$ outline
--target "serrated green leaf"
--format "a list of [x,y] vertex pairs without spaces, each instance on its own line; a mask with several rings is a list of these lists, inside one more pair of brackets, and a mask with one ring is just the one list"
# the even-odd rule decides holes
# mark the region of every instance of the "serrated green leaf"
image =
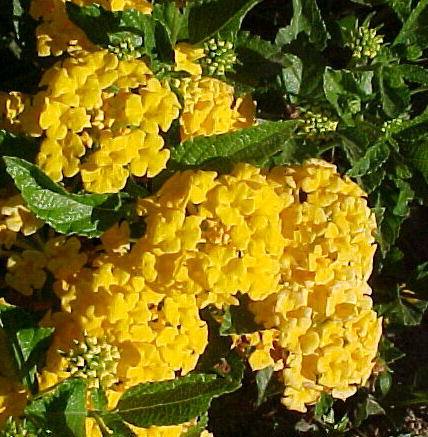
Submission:
[[417,83],[428,87],[428,73],[427,69],[419,65],[405,64],[399,64],[393,68],[397,69],[404,79],[410,82]]
[[38,326],[29,313],[19,307],[0,305],[0,326],[6,333],[6,341],[12,351],[15,365],[19,379],[29,388],[32,393],[37,392],[37,384],[36,377],[37,367],[49,345],[54,328],[42,328]]
[[4,157],[7,171],[13,179],[23,198],[32,212],[39,218],[47,223],[60,233],[81,235],[91,237],[100,236],[104,230],[120,219],[122,214],[118,208],[119,199],[116,195],[98,194],[70,194],[54,182],[36,166],[22,159],[13,157]]
[[208,0],[189,4],[187,8],[190,8],[188,21],[189,37],[191,43],[196,44],[222,31],[226,31],[236,33],[239,29],[243,18],[260,0]]
[[404,357],[406,354],[396,347],[393,342],[384,337],[383,336],[379,347],[379,351],[380,357],[384,360],[386,364],[390,364]]
[[402,45],[405,46],[418,45],[423,50],[428,47],[428,0],[420,0],[416,6],[414,7],[407,20],[405,21],[401,30],[393,42],[392,46]]
[[168,31],[172,46],[174,46],[178,40],[184,40],[188,39],[188,15],[191,9],[187,7],[180,9],[175,2],[163,2],[161,3],[156,3],[153,7],[151,16],[156,20],[162,23]]
[[327,99],[336,110],[339,116],[350,126],[354,126],[354,114],[361,112],[361,103],[373,99],[372,80],[374,75],[372,71],[367,71],[356,73],[346,70],[335,70],[326,66],[323,77],[323,87],[325,96]]
[[287,142],[293,134],[297,121],[264,122],[256,126],[249,127],[230,133],[205,137],[200,136],[186,141],[171,150],[171,157],[168,165],[172,168],[198,167],[204,169],[213,169],[221,172],[228,171],[238,162],[247,162],[257,165],[263,165],[266,159],[281,151],[287,153],[291,161],[295,153],[294,144]]
[[289,44],[296,39],[298,35],[302,32],[306,33],[309,37],[309,41],[313,44],[320,50],[324,49],[330,36],[327,31],[326,27],[319,8],[315,0],[293,0],[293,16],[289,25],[283,28],[279,29],[275,41],[280,46]]
[[260,406],[264,401],[266,397],[266,392],[273,375],[274,375],[274,369],[273,365],[268,367],[260,370],[256,372],[257,397],[256,406]]
[[390,150],[387,141],[384,139],[382,139],[367,149],[365,155],[353,163],[352,168],[347,172],[348,176],[353,177],[358,177],[377,172],[388,159],[390,155]]
[[43,397],[36,398],[25,408],[25,412],[31,421],[43,428],[51,431],[53,435],[59,435],[62,437],[85,437],[85,420],[87,415],[86,406],[86,381],[81,379],[72,378],[64,381],[57,385],[51,394]]
[[213,374],[190,374],[170,381],[142,384],[138,385],[127,390],[120,399],[117,406],[116,412],[127,422],[140,427],[159,426],[170,425],[183,423],[201,415],[207,411],[213,398],[236,390],[240,387],[243,374],[243,366],[240,358],[235,355],[230,355],[228,363],[231,369],[230,373],[223,377]]

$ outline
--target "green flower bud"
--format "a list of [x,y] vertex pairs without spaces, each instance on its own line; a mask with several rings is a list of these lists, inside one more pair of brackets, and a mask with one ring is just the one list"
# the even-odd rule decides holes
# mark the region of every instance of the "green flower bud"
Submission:
[[93,337],[89,337],[85,331],[82,343],[74,339],[75,346],[67,353],[57,351],[67,359],[68,363],[66,371],[70,372],[72,376],[87,379],[89,388],[97,388],[101,386],[106,389],[118,382],[118,379],[116,375],[118,362],[120,358],[120,354],[118,348],[110,344],[106,338],[100,339]]
[[377,54],[380,49],[383,42],[383,35],[377,35],[376,29],[371,29],[366,26],[361,26],[356,29],[353,33],[350,41],[344,44],[353,50],[352,56],[356,58],[374,58]]
[[234,64],[236,63],[236,56],[233,43],[229,41],[217,40],[215,38],[211,38],[210,40],[204,43],[204,49],[205,57],[201,59],[202,68],[205,75],[223,77],[227,71],[233,71]]
[[302,115],[302,123],[300,127],[301,132],[306,136],[310,138],[319,137],[325,137],[332,132],[334,132],[337,130],[338,120],[333,117],[331,113],[327,111],[321,112],[318,108],[312,107],[311,109],[299,108]]

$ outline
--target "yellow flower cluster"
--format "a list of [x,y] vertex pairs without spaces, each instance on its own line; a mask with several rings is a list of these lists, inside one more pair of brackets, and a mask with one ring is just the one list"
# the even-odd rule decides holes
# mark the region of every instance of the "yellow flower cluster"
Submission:
[[224,304],[239,304],[234,295],[240,291],[247,294],[254,300],[264,299],[278,288],[281,266],[280,259],[284,249],[285,240],[282,236],[282,224],[280,216],[283,209],[293,201],[293,197],[285,191],[276,193],[280,186],[276,181],[271,182],[260,170],[247,164],[238,164],[230,175],[217,176],[216,172],[187,171],[173,175],[154,196],[140,199],[138,206],[139,214],[146,216],[146,233],[133,248],[132,253],[140,257],[149,255],[154,269],[153,280],[154,288],[161,290],[178,290],[196,295],[200,308],[212,303],[221,308]]
[[255,123],[255,104],[249,95],[237,98],[234,97],[234,87],[216,78],[202,76],[202,67],[196,61],[204,56],[204,48],[194,47],[185,43],[180,43],[175,48],[176,71],[184,71],[191,74],[190,78],[181,79],[178,84],[178,88],[183,95],[184,105],[180,119],[180,133],[182,141],[201,135],[207,136],[235,131]]
[[[37,47],[39,56],[58,56],[65,52],[73,55],[85,50],[95,50],[95,47],[86,36],[83,30],[70,21],[67,14],[65,6],[66,0],[34,0],[31,2],[30,13],[33,18],[42,22],[36,28]],[[72,0],[72,2],[80,6],[86,6],[96,3],[100,5],[106,10],[116,11],[133,8],[145,14],[150,14],[152,9],[151,4],[145,0]]]
[[273,364],[266,359],[266,353],[286,356],[282,377],[285,387],[283,402],[288,408],[306,412],[306,405],[317,401],[322,391],[330,391],[333,397],[344,399],[355,393],[357,385],[366,383],[373,367],[381,332],[381,321],[372,309],[371,290],[366,281],[370,276],[375,248],[373,233],[376,227],[375,220],[366,203],[364,192],[354,183],[336,173],[334,166],[315,160],[310,160],[303,165],[272,169],[270,177],[277,181],[284,181],[292,190],[294,201],[281,214],[286,245],[281,261],[282,268],[280,286],[277,292],[263,301],[249,304],[258,321],[268,329],[278,329],[278,343],[274,345],[259,343],[258,349],[264,349],[264,355],[256,350],[250,357],[250,364],[255,370]]
[[177,98],[166,83],[155,78],[145,62],[139,60],[121,61],[113,54],[103,50],[64,60],[56,64],[45,73],[40,83],[45,89],[35,95],[30,106],[26,107],[19,117],[22,129],[25,133],[35,136],[44,136],[37,159],[38,165],[55,181],[81,173],[85,189],[90,192],[103,193],[116,192],[123,188],[130,172],[135,175],[153,177],[164,168],[169,157],[169,151],[163,148],[164,142],[159,132],[168,130],[173,120],[178,117],[180,105]]

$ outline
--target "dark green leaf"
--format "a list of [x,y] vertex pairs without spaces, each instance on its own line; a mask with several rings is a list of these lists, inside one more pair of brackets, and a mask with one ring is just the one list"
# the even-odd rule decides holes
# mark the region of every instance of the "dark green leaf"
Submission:
[[219,330],[220,335],[225,336],[233,334],[244,334],[259,331],[257,330],[263,329],[254,322],[254,314],[249,311],[248,307],[249,299],[247,295],[241,295],[239,298],[240,304],[236,306],[229,306],[225,309],[222,323]]
[[[29,161],[34,161],[39,149],[39,142],[23,137],[17,137],[5,131],[0,129],[0,156],[13,156],[25,159]],[[5,170],[5,165],[2,159],[0,162],[0,186],[6,185],[6,181],[11,181]]]
[[177,40],[183,40],[188,39],[188,16],[190,9],[185,7],[183,10],[180,10],[175,2],[163,2],[161,3],[157,3],[153,6],[152,17],[164,25],[168,32],[172,46],[175,46]]
[[366,419],[371,415],[385,414],[385,410],[381,406],[371,394],[369,394],[366,399],[359,403],[354,423],[357,427]]
[[419,325],[428,306],[428,301],[415,299],[404,299],[400,297],[396,301],[378,305],[377,309],[379,314],[384,316],[389,323],[397,325],[412,326],[417,326]]
[[208,413],[204,413],[197,422],[196,425],[192,426],[188,431],[184,433],[181,437],[199,437],[202,431],[204,431],[208,425],[208,420],[209,418]]
[[[123,420],[119,414],[115,412],[108,412],[101,415],[98,419],[100,427],[103,432],[103,436],[108,437],[108,436],[117,437],[136,437],[136,435]],[[104,425],[109,430],[103,430]]]
[[398,70],[404,79],[410,82],[417,83],[428,87],[428,73],[427,69],[419,65],[405,64],[401,64],[393,67]]
[[212,169],[220,171],[229,171],[236,162],[247,162],[257,165],[263,165],[267,158],[283,150],[288,155],[291,162],[295,151],[292,143],[288,142],[296,127],[296,121],[279,121],[277,122],[264,122],[258,125],[245,128],[235,132],[207,137],[198,137],[188,140],[171,150],[170,167],[183,168],[196,166],[203,169]]
[[242,20],[249,10],[262,0],[208,0],[193,3],[187,6],[190,8],[188,21],[189,31],[189,39],[192,44],[196,44],[226,29],[231,32],[235,33],[239,30]]
[[257,371],[256,375],[257,397],[256,406],[260,406],[264,401],[266,397],[266,392],[273,375],[274,375],[274,369],[273,365],[268,367],[261,370]]
[[52,394],[42,397],[36,398],[25,408],[25,412],[31,421],[38,424],[40,428],[48,429],[54,435],[59,435],[62,437],[85,437],[86,401],[86,380],[78,379],[73,378],[65,380],[55,387]]
[[117,195],[97,194],[70,194],[54,182],[36,166],[22,159],[13,157],[3,157],[6,163],[7,171],[13,179],[22,196],[29,207],[37,217],[43,220],[59,232],[67,234],[75,234],[91,237],[99,236],[106,229],[121,218],[121,212],[118,208],[120,204]]
[[382,374],[378,376],[377,381],[382,396],[385,396],[389,391],[392,385],[392,378],[391,374],[387,372]]
[[404,23],[401,30],[393,42],[393,46],[400,45],[406,46],[417,45],[423,50],[428,47],[428,0],[420,0],[417,5],[413,9],[408,18]]
[[380,67],[378,75],[378,84],[382,103],[382,107],[385,113],[388,117],[395,118],[404,113],[410,101],[410,95],[408,87],[404,83],[403,78],[399,70],[392,68]]
[[310,42],[316,46],[319,50],[323,50],[326,46],[329,36],[323,19],[320,10],[317,5],[316,0],[293,0],[293,16],[290,24],[284,28],[279,29],[275,42],[279,45],[285,45],[289,44],[296,39],[299,33],[303,32],[307,34]]
[[24,310],[17,307],[0,305],[0,325],[6,334],[6,340],[11,349],[19,378],[34,394],[37,390],[36,372],[38,364],[41,362],[46,350],[49,345],[54,328],[44,328],[38,327],[36,323],[30,315]]
[[72,22],[81,28],[92,42],[103,47],[107,47],[109,40],[108,35],[118,30],[118,28],[120,17],[96,4],[81,7],[71,2],[66,2],[65,4],[68,16]]
[[240,387],[243,374],[243,365],[241,359],[236,355],[229,355],[228,364],[231,368],[230,372],[223,377],[215,374],[190,374],[170,381],[142,384],[128,389],[120,399],[116,411],[125,421],[140,427],[148,427],[154,425],[160,426],[178,424],[188,421],[205,413],[208,409],[213,398],[236,390]]
[[354,125],[354,114],[361,112],[361,102],[367,101],[373,99],[372,90],[372,86],[373,72],[371,71],[356,73],[346,70],[337,70],[327,67],[324,72],[323,81],[324,95],[336,110],[339,116],[350,126]]
[[321,393],[320,399],[318,401],[315,405],[314,413],[314,417],[319,420],[320,420],[324,417],[323,416],[327,414],[332,407],[334,403],[334,399],[328,394],[326,393]]

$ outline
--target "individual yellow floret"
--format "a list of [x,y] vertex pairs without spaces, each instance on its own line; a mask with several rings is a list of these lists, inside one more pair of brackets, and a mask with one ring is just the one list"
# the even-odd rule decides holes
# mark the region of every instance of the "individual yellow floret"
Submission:
[[255,124],[255,105],[250,96],[234,98],[234,90],[232,86],[215,78],[207,77],[194,77],[181,79],[179,88],[184,97],[184,107],[180,119],[180,126],[181,140],[184,141],[190,138],[200,135],[206,136],[225,133],[237,130],[241,128]]
[[180,42],[175,46],[174,51],[175,69],[178,71],[184,71],[194,76],[200,76],[202,73],[202,67],[197,61],[203,57],[204,57],[204,47],[196,47],[189,44],[185,42]]
[[16,195],[4,200],[0,201],[0,212],[2,217],[2,221],[8,230],[15,232],[20,232],[26,236],[33,234],[43,225],[43,222],[35,217],[33,213],[29,210],[21,196],[22,195]]
[[0,92],[0,128],[4,129],[13,134],[18,135],[22,133],[21,124],[19,119],[19,115],[23,112],[26,104],[28,104],[28,96],[20,92],[14,91],[8,93],[4,92]]

